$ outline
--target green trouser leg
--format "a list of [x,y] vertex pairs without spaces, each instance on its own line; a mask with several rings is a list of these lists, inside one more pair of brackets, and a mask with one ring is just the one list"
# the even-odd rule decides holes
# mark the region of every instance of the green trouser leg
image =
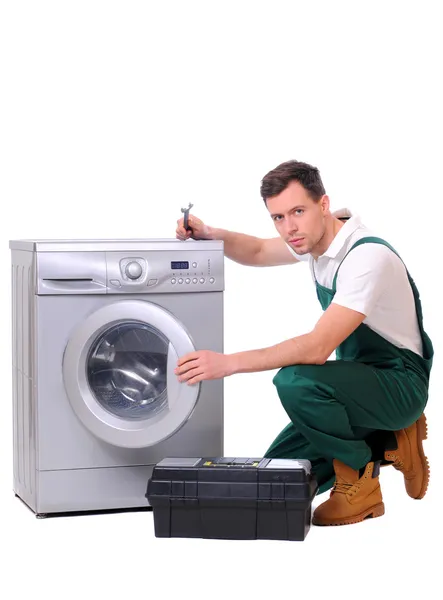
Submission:
[[277,437],[264,455],[267,458],[287,458],[306,459],[310,460],[312,466],[312,470],[315,474],[319,485],[318,494],[322,493],[331,487],[334,483],[335,477],[332,461],[322,458],[315,447],[310,444],[299,432],[291,422]]
[[285,367],[276,374],[274,381],[283,406],[292,423],[278,436],[265,455],[269,457],[302,458],[310,459],[322,492],[333,482],[332,460],[335,458],[355,469],[359,469],[372,459],[372,450],[365,440],[377,430],[394,431],[410,425],[423,411],[426,399],[422,390],[415,386],[404,369],[377,369],[361,363],[346,361],[329,361],[322,365],[300,365]]

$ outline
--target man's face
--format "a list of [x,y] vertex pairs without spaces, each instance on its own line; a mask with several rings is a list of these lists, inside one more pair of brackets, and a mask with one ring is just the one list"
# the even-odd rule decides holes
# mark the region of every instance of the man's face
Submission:
[[302,255],[313,251],[324,235],[325,231],[325,217],[329,210],[329,198],[325,194],[317,203],[312,200],[303,186],[298,182],[294,181],[289,184],[287,188],[278,195],[268,198],[266,204],[279,234],[291,247],[296,253]]

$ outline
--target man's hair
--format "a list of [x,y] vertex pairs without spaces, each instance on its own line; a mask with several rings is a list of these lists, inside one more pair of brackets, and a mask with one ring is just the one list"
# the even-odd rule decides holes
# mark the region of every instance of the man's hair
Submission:
[[287,188],[290,182],[297,181],[303,186],[313,201],[319,201],[322,196],[326,193],[321,179],[319,169],[306,163],[294,160],[290,160],[281,164],[266,174],[261,183],[261,195],[266,204],[267,199],[280,193]]

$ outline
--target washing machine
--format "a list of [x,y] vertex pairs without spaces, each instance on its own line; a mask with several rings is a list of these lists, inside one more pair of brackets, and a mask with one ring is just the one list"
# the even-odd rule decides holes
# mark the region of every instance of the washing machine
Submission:
[[19,240],[10,242],[12,262],[13,360],[13,457],[14,491],[38,516],[56,513],[147,507],[146,486],[154,465],[165,457],[223,456],[223,380],[212,380],[193,385],[179,382],[174,372],[178,358],[199,348],[223,353],[223,312],[224,262],[223,243],[218,241],[138,240]]

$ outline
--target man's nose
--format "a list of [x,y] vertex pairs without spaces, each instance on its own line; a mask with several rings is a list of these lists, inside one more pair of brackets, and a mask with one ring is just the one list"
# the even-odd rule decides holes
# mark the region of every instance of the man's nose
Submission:
[[285,222],[284,227],[285,227],[285,231],[288,235],[294,233],[298,232],[298,226],[295,219],[291,216],[289,216]]

